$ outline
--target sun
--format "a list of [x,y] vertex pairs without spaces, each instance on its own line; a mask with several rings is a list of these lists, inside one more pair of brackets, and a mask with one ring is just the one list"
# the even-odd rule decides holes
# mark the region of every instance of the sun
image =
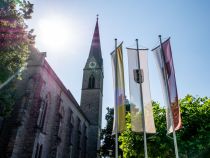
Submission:
[[61,49],[65,47],[68,47],[68,45],[70,41],[71,34],[70,29],[71,29],[67,19],[66,19],[62,17],[54,16],[52,17],[45,18],[40,20],[38,24],[38,34],[39,40],[44,47],[51,49]]

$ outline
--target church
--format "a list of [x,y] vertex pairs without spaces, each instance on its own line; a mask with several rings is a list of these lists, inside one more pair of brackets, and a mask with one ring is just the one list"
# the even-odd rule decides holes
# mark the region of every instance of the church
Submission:
[[22,74],[22,80],[13,81],[15,84],[15,103],[10,117],[6,118],[1,118],[0,125],[0,158],[67,158],[96,158],[100,145],[100,137],[102,113],[103,83],[104,74],[103,71],[103,62],[101,50],[98,19],[97,18],[89,54],[83,70],[83,77],[81,93],[81,99],[80,104],[76,101],[70,90],[66,88],[62,82],[45,59],[46,53],[39,52],[36,48],[32,47],[30,49],[30,55],[27,62],[27,67]]

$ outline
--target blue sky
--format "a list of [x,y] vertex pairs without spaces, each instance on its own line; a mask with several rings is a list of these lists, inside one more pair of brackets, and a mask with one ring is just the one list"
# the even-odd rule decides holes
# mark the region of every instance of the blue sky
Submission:
[[[124,53],[126,88],[126,95],[129,97],[127,65],[127,58],[126,47],[135,47],[135,39],[138,38],[140,47],[152,49],[159,44],[158,35],[161,34],[164,39],[171,37],[171,43],[177,82],[178,94],[181,99],[187,94],[210,97],[210,83],[210,75],[209,71],[210,65],[210,9],[210,1],[186,0],[185,1],[177,0],[170,1],[166,0],[142,0],[121,1],[117,0],[113,1],[109,0],[104,1],[94,0],[89,1],[75,0],[42,0],[30,0],[34,5],[34,12],[32,20],[30,20],[29,27],[35,29],[35,34],[37,35],[36,46],[39,50],[47,52],[47,60],[65,85],[72,92],[79,104],[80,102],[83,69],[89,53],[92,38],[96,20],[96,14],[99,14],[99,25],[102,51],[102,55],[104,60],[104,87],[103,110],[103,118],[105,114],[107,105],[113,107],[114,101],[114,97],[112,79],[110,52],[114,49],[114,39],[117,38],[119,43],[124,40]],[[163,104],[163,100],[160,83],[154,61],[152,52],[149,50],[149,62],[152,99]],[[42,20],[52,26],[60,23],[61,29],[55,28],[54,33],[63,35],[61,37],[43,41],[43,35]]]

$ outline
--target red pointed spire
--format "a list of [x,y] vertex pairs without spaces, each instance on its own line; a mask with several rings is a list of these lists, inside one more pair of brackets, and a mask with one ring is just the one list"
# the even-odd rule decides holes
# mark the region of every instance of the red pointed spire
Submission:
[[100,66],[101,64],[102,66],[102,57],[101,52],[100,37],[99,33],[98,18],[98,14],[97,16],[96,23],[94,32],[91,46],[89,56],[89,58],[94,57]]

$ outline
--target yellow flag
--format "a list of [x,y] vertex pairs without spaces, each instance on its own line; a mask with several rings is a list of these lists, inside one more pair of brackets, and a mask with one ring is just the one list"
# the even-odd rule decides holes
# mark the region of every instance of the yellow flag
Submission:
[[113,131],[115,131],[115,121],[117,121],[118,130],[118,132],[122,132],[125,128],[125,93],[124,76],[123,56],[122,52],[122,42],[117,48],[115,52],[114,50],[111,54],[112,66],[113,74],[113,78],[115,97],[115,111],[114,109],[115,115],[117,110],[117,116],[118,116],[117,120],[115,118],[114,120],[113,127]]

